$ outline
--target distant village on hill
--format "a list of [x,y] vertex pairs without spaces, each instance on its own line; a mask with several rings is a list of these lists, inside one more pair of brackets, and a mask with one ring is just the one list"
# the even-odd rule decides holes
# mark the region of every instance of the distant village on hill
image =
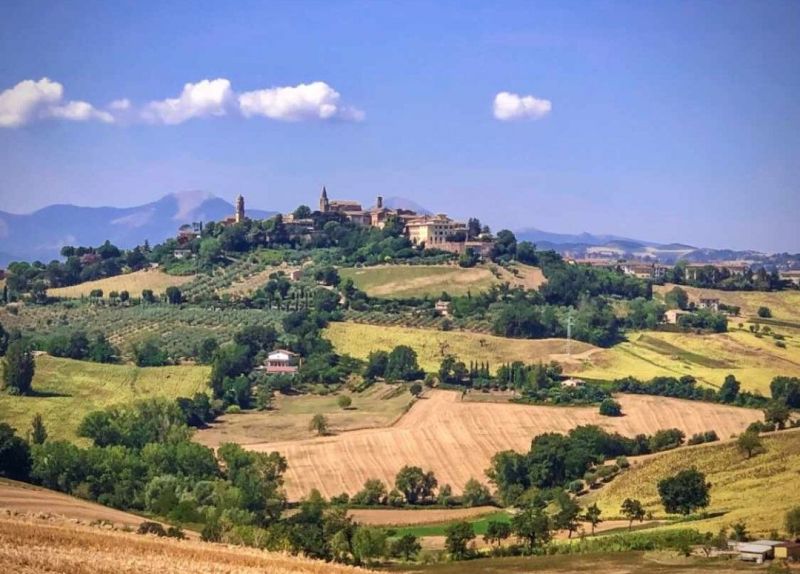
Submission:
[[[327,188],[323,186],[318,202],[318,214],[337,216],[359,227],[370,227],[382,229],[388,224],[402,226],[403,232],[415,246],[443,251],[459,255],[472,254],[479,259],[488,258],[496,241],[488,226],[482,226],[476,218],[466,222],[454,220],[445,213],[427,214],[408,209],[386,207],[382,196],[377,196],[374,205],[366,209],[359,201],[329,198]],[[620,251],[612,247],[599,247],[560,251],[568,263],[618,270],[627,275],[642,279],[662,281],[672,267],[652,254],[620,256]],[[719,278],[739,277],[767,266],[756,260],[739,260],[707,262],[693,262],[684,260],[680,263],[684,267],[686,280],[698,281],[704,273],[715,273]],[[290,236],[300,238],[310,238],[317,232],[311,209],[305,205],[294,211],[280,216]],[[178,246],[174,253],[176,259],[191,256],[191,251],[184,248],[189,242],[202,236],[203,223],[183,224],[178,231]],[[235,201],[235,212],[218,223],[225,226],[243,222],[246,218],[244,196],[238,195]],[[783,266],[774,266],[781,280],[800,286],[800,269],[795,269],[791,263]]]

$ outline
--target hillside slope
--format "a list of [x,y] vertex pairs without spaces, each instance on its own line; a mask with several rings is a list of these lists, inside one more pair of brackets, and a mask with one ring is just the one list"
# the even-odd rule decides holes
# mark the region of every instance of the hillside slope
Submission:
[[265,574],[354,574],[369,572],[362,569],[338,565],[254,549],[193,541],[159,538],[116,531],[103,530],[67,522],[51,522],[21,517],[0,517],[0,563],[6,572],[30,574],[44,572],[55,574],[182,574],[189,572],[196,574]]
[[[773,529],[782,530],[785,511],[800,504],[800,491],[798,487],[800,472],[800,430],[789,430],[763,437],[764,451],[748,459],[738,451],[735,442],[715,443],[676,450],[650,457],[634,464],[631,469],[592,495],[607,518],[619,516],[621,503],[626,498],[637,498],[657,517],[665,515],[657,491],[657,481],[693,466],[705,473],[712,486],[710,493],[711,503],[708,510],[714,517],[692,522],[691,526],[704,531],[716,532],[719,528],[743,520],[751,533],[766,536]],[[591,499],[581,503],[590,504]]]
[[248,449],[260,451],[279,451],[287,457],[286,489],[290,499],[297,500],[316,487],[326,498],[344,492],[354,494],[368,478],[378,478],[392,485],[396,474],[406,464],[433,470],[440,484],[449,484],[457,494],[471,477],[485,482],[485,471],[496,452],[508,449],[527,451],[533,437],[544,432],[565,432],[581,424],[595,424],[628,436],[674,427],[681,428],[687,435],[713,429],[721,436],[729,436],[762,417],[761,411],[659,397],[625,395],[618,397],[626,417],[601,417],[596,407],[556,407],[462,401],[460,392],[433,390],[415,404],[406,415],[391,427],[350,432],[310,439],[246,445]]
[[88,412],[116,404],[125,404],[135,400],[156,396],[171,398],[193,395],[206,390],[210,368],[203,366],[175,366],[142,368],[131,365],[112,365],[70,360],[43,355],[37,357],[32,396],[16,396],[0,393],[0,421],[5,422],[16,428],[23,437],[29,429],[32,417],[37,413],[42,414],[50,440],[73,440],[77,438],[77,427]]

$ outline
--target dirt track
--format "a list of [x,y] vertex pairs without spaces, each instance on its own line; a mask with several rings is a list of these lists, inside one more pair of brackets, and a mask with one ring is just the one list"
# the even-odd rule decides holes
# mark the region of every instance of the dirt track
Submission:
[[291,500],[300,499],[315,487],[325,496],[357,492],[368,478],[378,478],[392,485],[396,474],[403,465],[417,465],[434,471],[440,484],[450,484],[455,493],[460,493],[466,481],[473,477],[485,482],[485,471],[495,453],[506,449],[527,450],[533,437],[544,432],[565,432],[581,424],[595,424],[628,436],[674,427],[680,428],[688,435],[714,429],[722,439],[741,431],[751,422],[762,419],[761,411],[659,397],[627,395],[619,397],[625,416],[617,418],[601,417],[595,407],[558,407],[462,402],[459,393],[452,391],[431,391],[392,427],[344,433],[334,436],[294,441],[248,445],[249,450],[278,451],[287,456],[289,467],[286,476],[286,489]]

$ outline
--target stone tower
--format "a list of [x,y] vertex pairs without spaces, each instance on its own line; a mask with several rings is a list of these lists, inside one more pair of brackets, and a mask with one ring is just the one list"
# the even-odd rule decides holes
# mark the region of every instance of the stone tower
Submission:
[[235,206],[235,222],[238,223],[242,222],[245,218],[245,210],[244,199],[242,195],[238,195]]
[[326,189],[324,185],[323,187],[319,202],[319,211],[323,213],[327,213],[330,207]]
[[378,197],[377,195],[377,200],[376,205],[377,209],[383,209],[383,197],[379,195]]

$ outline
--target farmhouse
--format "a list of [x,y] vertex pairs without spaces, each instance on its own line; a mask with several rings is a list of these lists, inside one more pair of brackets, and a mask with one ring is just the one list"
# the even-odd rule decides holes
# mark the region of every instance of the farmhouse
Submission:
[[787,281],[797,286],[800,286],[800,270],[791,270],[789,271],[783,271],[779,272],[779,276],[782,281]]
[[575,378],[570,378],[565,380],[561,381],[560,386],[563,388],[576,388],[585,386],[585,381],[581,379]]
[[435,304],[435,311],[444,316],[450,316],[451,303],[450,301],[438,300]]
[[697,304],[697,308],[702,309],[707,309],[719,312],[720,300],[717,298],[700,297]]
[[293,374],[297,372],[298,368],[297,363],[298,355],[290,351],[282,349],[278,349],[269,353],[263,369],[270,374]]
[[756,540],[756,541],[744,543],[739,543],[736,548],[740,555],[740,560],[745,561],[752,561],[761,564],[766,560],[775,558],[775,548],[783,543],[782,541],[772,540]]
[[682,315],[690,314],[690,312],[678,309],[668,309],[664,314],[665,322],[669,324],[678,324],[678,318]]

